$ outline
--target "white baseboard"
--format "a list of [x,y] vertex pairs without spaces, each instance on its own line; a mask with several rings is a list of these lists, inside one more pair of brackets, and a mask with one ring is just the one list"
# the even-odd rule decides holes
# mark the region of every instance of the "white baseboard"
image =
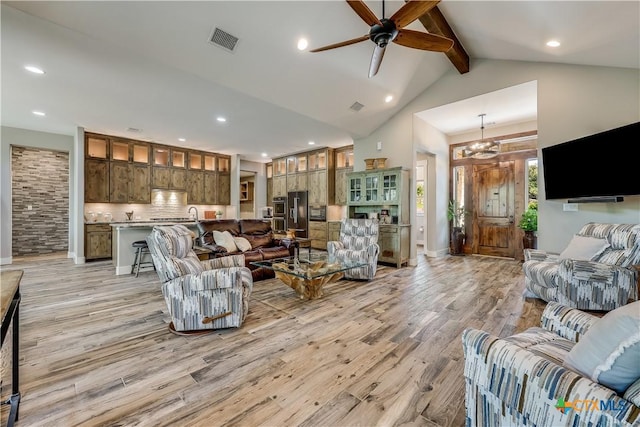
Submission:
[[74,256],[74,263],[77,264],[84,264],[86,262],[86,258],[84,257],[75,257],[75,253]]
[[8,257],[6,258],[0,258],[0,264],[3,265],[7,265],[12,264],[12,257]]
[[131,274],[131,266],[127,265],[128,266],[122,266],[116,267],[116,271],[115,273],[116,275],[120,275]]
[[417,258],[412,258],[414,259],[409,259],[407,263],[408,266],[417,266]]
[[71,258],[75,259],[75,252],[70,252],[70,250],[67,254],[67,258]]

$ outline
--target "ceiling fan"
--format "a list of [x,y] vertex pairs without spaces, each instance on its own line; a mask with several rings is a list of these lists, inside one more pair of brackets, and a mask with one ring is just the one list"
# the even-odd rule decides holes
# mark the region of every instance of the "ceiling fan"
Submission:
[[382,13],[383,17],[379,19],[362,0],[346,0],[350,6],[370,28],[368,34],[357,38],[311,50],[309,52],[319,52],[358,43],[369,39],[376,44],[373,53],[369,69],[369,78],[377,75],[387,44],[393,42],[404,46],[428,51],[445,52],[452,48],[454,41],[442,36],[412,30],[403,28],[437,5],[440,0],[429,1],[415,0],[410,0],[405,4],[389,18],[384,18],[384,0],[382,2]]

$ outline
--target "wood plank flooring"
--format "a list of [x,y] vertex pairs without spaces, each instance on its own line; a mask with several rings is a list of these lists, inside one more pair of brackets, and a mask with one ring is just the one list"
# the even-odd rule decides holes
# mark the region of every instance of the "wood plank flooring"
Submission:
[[[17,426],[381,426],[401,425],[424,426],[464,426],[464,389],[461,332],[468,327],[479,328],[503,337],[537,324],[545,302],[523,298],[522,263],[510,260],[469,256],[464,257],[420,258],[417,267],[381,268],[372,282],[342,281],[326,286],[324,298],[312,301],[299,300],[294,291],[275,279],[255,283],[250,303],[250,315],[242,327],[196,337],[176,336],[166,328],[169,321],[156,272],[141,273],[139,277],[115,275],[110,260],[75,266],[70,260],[56,257],[23,259],[1,269],[23,269],[20,341],[20,386],[22,398]],[[10,388],[10,376],[3,375],[3,399]]]

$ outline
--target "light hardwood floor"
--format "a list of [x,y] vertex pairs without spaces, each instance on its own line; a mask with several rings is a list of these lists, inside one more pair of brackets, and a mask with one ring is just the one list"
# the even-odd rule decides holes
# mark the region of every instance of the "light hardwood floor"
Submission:
[[[153,426],[297,426],[366,426],[381,425],[464,426],[464,389],[461,332],[468,327],[479,328],[503,337],[537,324],[545,302],[524,298],[521,262],[494,258],[449,256],[436,259],[420,257],[418,267],[380,269],[373,282],[343,281],[328,285],[322,300],[301,301],[292,290],[274,279],[255,283],[248,318],[240,329],[223,330],[207,336],[187,337],[174,335],[166,328],[169,321],[156,272],[141,273],[139,277],[115,275],[110,260],[75,266],[70,260],[53,257],[19,260],[3,269],[23,269],[20,341],[20,374],[22,398],[18,426],[136,425]],[[4,377],[3,398],[9,385]]]

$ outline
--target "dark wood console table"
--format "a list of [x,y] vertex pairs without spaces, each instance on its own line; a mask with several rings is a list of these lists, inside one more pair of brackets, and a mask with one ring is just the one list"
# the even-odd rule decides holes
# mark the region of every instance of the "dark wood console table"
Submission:
[[20,291],[20,282],[23,275],[23,270],[16,270],[12,271],[4,271],[0,273],[1,293],[1,299],[0,310],[2,318],[1,331],[1,346],[4,346],[6,336],[12,323],[12,393],[9,399],[2,403],[10,405],[9,415],[7,421],[7,426],[12,427],[18,418],[18,409],[20,401],[18,364],[19,366],[19,307],[21,298]]

